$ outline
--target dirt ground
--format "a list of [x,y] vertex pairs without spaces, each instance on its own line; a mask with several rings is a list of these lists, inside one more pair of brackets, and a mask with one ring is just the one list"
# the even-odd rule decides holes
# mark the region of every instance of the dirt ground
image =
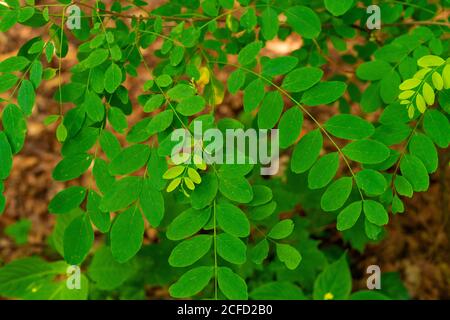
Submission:
[[[365,283],[365,268],[372,264],[378,264],[383,272],[392,271],[399,271],[412,297],[416,299],[450,299],[450,213],[449,198],[450,171],[448,167],[448,149],[446,153],[442,152],[441,159],[446,158],[438,172],[432,176],[431,188],[427,193],[415,194],[414,198],[406,202],[407,213],[392,217],[389,226],[389,236],[378,245],[369,247],[362,256],[354,254],[354,274],[362,276],[357,285],[363,287]],[[14,165],[12,173],[6,184],[7,207],[5,213],[0,218],[0,263],[35,254],[42,254],[46,245],[45,241],[52,229],[54,217],[48,213],[47,206],[53,196],[65,186],[55,182],[51,179],[51,172],[60,158],[60,147],[55,138],[55,126],[44,127],[43,120],[46,116],[57,112],[58,106],[51,98],[58,84],[57,80],[43,83],[38,93],[35,110],[28,122],[28,134],[25,146],[22,152],[14,158]],[[6,33],[0,34],[0,60],[15,54],[20,46],[34,35],[39,35],[41,31],[16,26]],[[32,228],[29,235],[28,244],[18,246],[4,234],[4,228],[22,218],[26,218],[32,220]],[[269,54],[279,54],[301,46],[301,39],[290,37],[288,45],[275,42],[268,46]],[[240,98],[227,98],[219,109],[222,116],[234,114],[241,106]],[[69,77],[68,68],[76,62],[73,49],[64,62],[63,80]],[[135,102],[141,81],[128,83],[132,97]],[[327,71],[332,72],[332,68],[340,65],[337,63]],[[226,73],[220,76],[226,79]],[[317,116],[321,117],[319,109]]]

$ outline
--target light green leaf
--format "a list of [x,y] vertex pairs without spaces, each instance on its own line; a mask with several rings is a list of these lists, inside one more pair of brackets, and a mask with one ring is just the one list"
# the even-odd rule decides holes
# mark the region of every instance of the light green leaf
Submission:
[[412,186],[414,191],[418,192],[422,192],[428,190],[429,186],[429,178],[427,170],[425,166],[420,159],[413,155],[405,154],[400,163],[400,169],[403,176],[410,182]]
[[35,103],[35,93],[33,85],[29,80],[23,80],[19,90],[18,89],[18,94],[17,98],[18,104],[24,113],[29,116],[32,112],[33,107]]
[[176,110],[183,115],[187,116],[191,116],[202,111],[205,107],[206,106],[206,102],[202,96],[193,96],[185,99],[181,100],[181,102],[177,105]]
[[345,254],[335,262],[327,266],[317,278],[314,284],[313,297],[316,300],[323,300],[328,299],[343,300],[348,298],[352,289],[352,280],[351,275]]
[[340,16],[346,13],[352,6],[354,1],[352,0],[325,0],[325,8],[331,13],[335,16]]
[[277,240],[283,239],[288,237],[293,232],[294,228],[294,224],[292,220],[290,219],[287,219],[280,221],[276,224],[275,224],[267,235],[270,238]]
[[387,187],[387,182],[385,178],[382,174],[377,171],[370,169],[365,169],[360,171],[356,174],[356,181],[359,187],[366,192],[367,195],[372,196],[378,196],[384,193]]
[[108,68],[105,73],[104,82],[104,86],[105,90],[109,93],[111,93],[115,92],[122,82],[122,71],[120,67],[116,64],[112,63]]

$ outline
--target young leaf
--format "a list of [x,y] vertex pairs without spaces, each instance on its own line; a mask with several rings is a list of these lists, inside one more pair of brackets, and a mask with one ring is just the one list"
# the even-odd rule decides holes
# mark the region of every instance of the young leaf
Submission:
[[50,213],[61,214],[67,213],[72,210],[78,207],[82,203],[85,198],[86,192],[86,188],[79,186],[72,186],[56,194],[49,204],[48,208]]

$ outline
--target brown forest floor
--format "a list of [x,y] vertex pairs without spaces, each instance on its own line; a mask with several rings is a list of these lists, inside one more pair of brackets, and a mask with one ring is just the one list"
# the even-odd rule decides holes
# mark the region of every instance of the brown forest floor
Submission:
[[[393,216],[390,222],[388,237],[378,245],[369,247],[363,255],[354,255],[355,264],[353,274],[360,279],[356,286],[363,287],[365,283],[365,270],[368,265],[378,264],[383,272],[392,271],[400,272],[411,296],[416,299],[450,299],[450,293],[450,215],[449,197],[450,173],[447,157],[437,174],[433,175],[430,190],[426,193],[418,194],[406,203],[407,214]],[[52,229],[54,217],[48,213],[47,206],[52,196],[62,189],[65,185],[53,181],[50,174],[60,158],[60,147],[55,138],[55,126],[45,127],[42,120],[49,114],[57,113],[58,107],[51,97],[58,85],[57,79],[48,82],[44,82],[39,90],[33,115],[28,121],[28,134],[25,147],[21,153],[14,158],[14,167],[11,175],[6,184],[7,207],[5,213],[0,218],[0,263],[35,254],[41,254],[46,246],[46,239]],[[16,26],[6,33],[0,34],[0,61],[16,53],[19,47],[33,36],[39,35],[41,31]],[[4,228],[22,218],[26,218],[32,220],[32,228],[26,245],[18,246],[4,234]],[[287,44],[274,42],[268,46],[266,55],[285,53],[301,46],[301,39],[291,38]],[[227,97],[219,109],[221,116],[231,116],[241,107],[240,97]],[[68,70],[76,61],[73,46],[63,65],[63,81],[70,77]],[[128,82],[132,100],[136,101],[142,78],[138,81]],[[315,108],[315,116],[320,119],[328,117],[332,109]],[[333,74],[333,68],[342,68],[342,64],[333,58],[337,62],[326,71]],[[220,78],[226,78],[226,73],[222,72]],[[149,54],[150,64],[152,58]]]

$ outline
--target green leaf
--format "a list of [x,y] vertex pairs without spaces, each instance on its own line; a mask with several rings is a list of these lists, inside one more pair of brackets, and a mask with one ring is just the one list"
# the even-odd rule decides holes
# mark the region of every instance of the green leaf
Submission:
[[217,251],[220,256],[227,261],[236,264],[245,264],[247,257],[247,249],[246,245],[243,241],[236,237],[227,233],[222,233],[217,236]]
[[327,266],[317,278],[314,284],[313,297],[316,300],[323,300],[328,299],[343,300],[348,298],[352,289],[352,280],[351,275],[345,254],[335,262]]
[[427,170],[425,166],[420,159],[413,155],[405,154],[400,163],[400,169],[403,176],[410,182],[412,186],[414,191],[418,192],[422,192],[428,190],[429,186],[429,178]]
[[253,290],[250,294],[250,298],[257,300],[305,300],[306,298],[300,288],[290,282],[280,281],[275,282],[269,282],[262,285]]
[[43,67],[41,62],[40,61],[36,61],[32,63],[30,70],[30,74],[29,78],[32,83],[34,87],[34,88],[38,88],[40,85],[42,80],[43,74]]
[[336,81],[329,81],[327,82],[322,82],[316,85],[305,92],[302,97],[301,103],[305,104],[309,106],[314,106],[330,104],[338,99],[345,93],[347,86],[344,82]]
[[216,175],[213,173],[209,173],[203,176],[202,175],[202,180],[201,184],[197,186],[191,195],[191,204],[194,209],[201,209],[211,204],[216,196],[218,189],[218,181]]
[[341,211],[337,217],[337,230],[342,231],[352,228],[356,223],[361,213],[362,209],[362,202],[360,201],[356,201],[346,207],[346,208]]
[[413,188],[409,181],[404,177],[400,175],[397,175],[395,178],[394,182],[395,188],[398,193],[403,196],[406,196],[411,198],[413,194]]
[[273,196],[272,190],[268,187],[263,185],[253,185],[253,200],[249,203],[246,205],[251,206],[257,206],[265,204],[272,200]]
[[18,104],[24,113],[29,116],[32,112],[32,109],[35,103],[35,93],[33,85],[29,80],[23,80],[19,90],[18,89],[18,94],[17,98]]
[[67,262],[71,265],[78,265],[82,263],[86,257],[90,250],[94,241],[94,232],[92,228],[91,223],[88,216],[85,214],[76,218],[71,222],[67,228],[64,233],[64,238],[63,242],[64,246],[64,257]]
[[189,237],[195,234],[203,228],[209,220],[211,216],[211,209],[207,208],[202,210],[196,210],[191,208],[184,211],[175,218],[168,227],[166,235],[168,239],[176,241]]
[[98,122],[102,121],[104,119],[105,113],[105,108],[101,99],[101,98],[94,93],[92,92],[88,92],[85,97],[85,102],[84,100],[83,106],[85,109],[87,114],[93,121]]
[[177,298],[184,298],[191,297],[197,294],[205,288],[213,277],[213,267],[202,266],[190,270],[183,274],[178,281],[169,288],[169,292],[172,297]]
[[79,186],[72,186],[58,193],[54,197],[50,202],[48,208],[50,213],[61,214],[67,213],[72,210],[78,207],[82,203],[85,198],[86,192],[86,188]]
[[388,223],[389,219],[388,214],[383,205],[376,201],[372,200],[364,200],[363,205],[363,210],[366,218],[372,223],[379,226],[385,225]]
[[363,300],[367,301],[368,300],[391,300],[390,298],[383,294],[379,292],[370,290],[364,290],[362,291],[354,292],[350,297],[351,300]]
[[248,300],[247,286],[246,282],[237,274],[230,269],[226,267],[218,267],[218,284],[221,291],[228,299],[233,300]]
[[93,160],[93,156],[88,154],[77,154],[66,157],[58,163],[53,172],[52,176],[54,180],[61,181],[67,181],[78,178],[85,173],[90,166]]
[[396,101],[399,94],[399,86],[401,82],[400,76],[397,72],[393,70],[387,74],[383,77],[380,83],[380,95],[384,102],[388,104],[393,102]]
[[102,149],[105,153],[108,158],[111,159],[115,158],[120,152],[121,151],[121,147],[120,143],[115,135],[111,132],[106,130],[102,130],[99,141]]
[[113,256],[118,262],[122,263],[127,261],[134,257],[141,247],[142,245],[144,233],[144,221],[141,212],[137,206],[133,206],[118,215],[111,229],[111,251]]
[[191,85],[186,84],[182,83],[183,84],[178,84],[172,88],[167,91],[167,96],[171,99],[175,101],[180,101],[187,98],[192,97],[194,96],[196,92],[195,88]]
[[[52,279],[58,275],[66,274],[67,264],[62,261],[51,263],[46,262],[40,258],[34,257],[28,257],[30,258],[19,259],[11,262],[0,269],[0,293],[3,297],[18,298],[23,298],[31,293],[34,287],[36,289],[41,287],[44,283],[52,281]],[[64,280],[64,285],[66,284]]]
[[314,67],[303,67],[294,70],[287,75],[284,79],[282,83],[282,88],[289,92],[301,92],[309,89],[319,82],[322,77],[324,73],[321,69]]
[[117,262],[112,256],[110,248],[106,246],[103,246],[97,250],[94,255],[91,263],[88,268],[89,277],[94,281],[97,288],[103,290],[113,290],[123,284],[127,278],[131,275],[132,271],[131,265],[127,263],[122,264]]
[[0,93],[6,92],[14,86],[18,80],[17,76],[10,74],[6,73],[8,74],[4,74],[0,75]]
[[348,177],[343,177],[330,184],[321,198],[321,207],[324,211],[329,212],[337,210],[343,206],[349,197],[352,190],[353,182],[352,178]]
[[280,260],[280,261],[284,263],[289,270],[295,270],[298,266],[300,263],[302,259],[302,257],[298,251],[293,247],[287,244],[276,243],[276,250],[277,256]]
[[12,169],[13,161],[12,153],[10,143],[9,145],[8,139],[4,132],[0,132],[0,180],[5,180],[9,175]]
[[250,232],[250,224],[248,219],[242,210],[235,206],[229,203],[223,203],[216,206],[216,215],[218,223],[221,229],[228,233],[237,237],[247,237]]
[[331,13],[335,16],[340,16],[346,13],[352,6],[354,1],[352,0],[325,0],[325,8]]
[[212,243],[212,236],[208,235],[200,235],[184,241],[180,243],[173,249],[169,258],[169,265],[176,267],[186,267],[191,265],[200,259],[210,250]]
[[151,226],[155,228],[159,226],[164,216],[165,208],[164,203],[164,199],[160,191],[159,192],[149,179],[145,179],[143,185],[142,191],[139,199],[142,211],[149,222]]
[[297,107],[292,107],[286,111],[281,118],[278,125],[279,133],[279,142],[281,148],[287,148],[293,144],[298,138],[301,132],[302,127],[303,123],[303,114]]
[[345,146],[342,151],[349,159],[365,164],[374,164],[381,163],[389,157],[390,153],[389,149],[383,144],[379,142],[372,140],[363,139],[361,140],[355,141]]
[[29,232],[32,226],[32,221],[28,219],[21,219],[16,222],[7,226],[4,230],[5,235],[6,235],[14,240],[14,242],[18,245],[22,245],[27,243],[28,241]]
[[325,129],[330,133],[335,136],[339,138],[347,139],[352,140],[357,140],[370,137],[375,131],[374,126],[369,122],[357,116],[349,114],[340,114],[334,116],[327,121],[324,125]]
[[367,62],[360,64],[356,71],[356,75],[361,79],[371,81],[381,80],[385,75],[389,73],[392,69],[391,65],[385,61],[381,60],[376,60],[374,61]]
[[426,135],[417,133],[411,139],[409,145],[409,149],[410,153],[420,159],[423,163],[430,174],[435,172],[438,167],[438,154],[436,148],[433,143],[431,139]]
[[125,175],[136,171],[143,167],[147,162],[149,158],[150,154],[150,148],[146,145],[136,144],[122,150],[111,162],[109,166],[109,171],[111,175]]
[[295,173],[301,173],[305,172],[311,168],[311,167],[316,161],[320,154],[322,148],[323,142],[323,138],[319,128],[308,133],[303,137],[301,139],[294,149],[291,161],[291,170]]
[[302,36],[307,39],[317,38],[321,31],[321,24],[320,19],[315,12],[311,9],[307,7],[303,6],[295,6],[288,9],[285,14],[286,14],[288,24],[293,28],[293,30]]
[[445,60],[440,57],[432,55],[428,55],[421,57],[417,62],[417,63],[419,66],[424,68],[429,67],[434,67],[439,66],[445,63]]
[[169,75],[165,74],[163,74],[159,76],[155,79],[156,84],[161,87],[167,87],[172,84],[173,80],[172,79]]
[[101,200],[102,199],[98,193],[91,189],[88,193],[86,209],[92,223],[98,228],[100,232],[105,233],[110,230],[111,222],[110,215],[108,212],[104,212],[99,208]]
[[202,111],[205,107],[206,103],[205,99],[201,96],[194,96],[181,100],[181,102],[177,105],[176,110],[181,114],[187,116],[191,116]]
[[[17,154],[23,148],[27,131],[27,126],[24,114],[17,106],[12,104],[8,104],[4,109],[2,115],[2,122],[5,133],[9,141],[11,146],[11,150],[13,154]],[[0,176],[1,179],[1,173]]]
[[387,187],[387,182],[385,178],[382,174],[377,171],[370,169],[364,169],[366,170],[359,171],[356,175],[356,180],[357,184],[361,189],[365,191],[367,195],[372,196],[378,196],[384,193]]
[[245,66],[250,64],[254,61],[262,47],[262,43],[261,41],[257,41],[247,45],[239,52],[238,59],[239,64]]
[[261,105],[258,115],[258,127],[261,129],[270,129],[274,128],[280,117],[283,110],[284,103],[281,94],[277,91],[273,91],[268,93],[267,93]]
[[294,228],[294,224],[292,220],[290,219],[287,219],[280,221],[276,224],[275,224],[267,235],[270,238],[277,240],[283,239],[288,237],[293,232]]
[[155,94],[150,97],[145,104],[143,110],[148,113],[149,112],[153,112],[163,104],[165,100],[165,97],[161,94]]
[[87,69],[91,69],[102,64],[108,58],[109,54],[108,50],[106,49],[100,48],[91,52],[87,58],[80,63],[83,67]]
[[109,93],[111,93],[115,92],[122,82],[122,71],[120,67],[114,63],[112,63],[108,68],[105,73],[104,82],[104,86],[105,90]]
[[219,174],[219,189],[222,194],[229,199],[241,203],[247,203],[251,201],[253,197],[253,192],[252,188],[250,184],[245,177],[240,176],[236,175],[224,174]]
[[428,110],[425,114],[424,118],[423,127],[425,132],[439,147],[443,148],[447,148],[450,143],[450,123],[446,116],[440,112],[436,110]]
[[269,6],[267,6],[267,8],[262,12],[261,17],[261,32],[265,40],[271,40],[277,35],[279,27],[278,15],[276,11]]
[[262,264],[263,262],[267,257],[269,253],[269,244],[267,240],[268,239],[263,239],[250,250],[250,259],[256,264]]
[[237,69],[231,73],[227,80],[227,83],[228,89],[231,94],[235,94],[236,93],[244,86],[246,75],[244,71],[240,69]]
[[153,134],[161,132],[165,130],[171,125],[173,121],[174,113],[172,110],[166,110],[158,114],[153,118],[151,120],[147,127],[147,132],[151,134]]
[[308,175],[308,187],[311,189],[319,189],[324,187],[328,185],[336,174],[339,166],[339,156],[337,152],[335,152],[326,155],[320,158],[312,167]]
[[257,107],[261,102],[263,99],[265,94],[264,85],[263,81],[259,79],[256,79],[251,82],[247,86],[244,91],[243,103],[245,112],[250,112],[257,108]]
[[283,75],[291,71],[298,63],[298,58],[293,56],[281,56],[283,57],[278,57],[271,59],[261,59],[262,69],[262,74],[265,76],[271,77],[279,75]]
[[106,212],[113,212],[127,207],[137,200],[141,192],[142,186],[142,179],[138,177],[133,176],[129,177],[126,177],[113,183],[105,194],[101,202],[100,208]]
[[15,56],[6,59],[1,62],[0,63],[0,72],[4,73],[23,70],[30,62],[28,59],[22,56]]

